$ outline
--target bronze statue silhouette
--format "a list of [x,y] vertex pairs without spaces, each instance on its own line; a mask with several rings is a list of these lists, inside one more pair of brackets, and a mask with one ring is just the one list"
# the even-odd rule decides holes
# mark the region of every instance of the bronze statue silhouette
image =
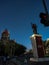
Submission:
[[36,24],[32,24],[31,22],[31,26],[33,30],[34,35],[35,34],[37,34],[37,25]]

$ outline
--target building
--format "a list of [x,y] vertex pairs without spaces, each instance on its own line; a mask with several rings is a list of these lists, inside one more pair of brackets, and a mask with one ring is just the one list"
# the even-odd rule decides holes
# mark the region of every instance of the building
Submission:
[[10,39],[10,34],[8,30],[6,29],[2,32],[0,42],[0,55],[4,55],[7,56],[5,55],[13,56],[15,52],[15,44],[16,42],[15,41]]

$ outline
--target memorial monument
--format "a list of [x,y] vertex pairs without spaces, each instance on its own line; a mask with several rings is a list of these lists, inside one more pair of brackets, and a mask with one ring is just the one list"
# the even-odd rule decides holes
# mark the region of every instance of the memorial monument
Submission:
[[31,24],[33,31],[33,35],[30,37],[32,45],[33,53],[33,54],[35,61],[48,61],[49,59],[48,57],[48,59],[46,58],[45,57],[45,52],[42,40],[42,36],[41,35],[37,33],[37,28],[36,24]]

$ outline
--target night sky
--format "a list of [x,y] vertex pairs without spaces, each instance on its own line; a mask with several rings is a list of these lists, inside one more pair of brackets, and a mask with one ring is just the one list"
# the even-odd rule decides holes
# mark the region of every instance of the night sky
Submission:
[[[45,26],[40,23],[40,19],[39,16],[40,12],[45,12],[44,9],[42,2],[42,0],[0,0],[0,36],[1,38],[1,33],[7,28],[10,33],[10,39],[12,39],[21,44],[25,46],[29,49],[31,48],[31,44],[30,37],[33,33],[31,26],[31,24],[29,23],[33,22],[31,23],[36,23],[38,28],[37,27],[38,33],[42,35],[42,39],[44,40],[48,38],[49,38],[49,27],[43,27]],[[49,12],[49,0],[46,0],[47,2],[46,1],[48,10]]]

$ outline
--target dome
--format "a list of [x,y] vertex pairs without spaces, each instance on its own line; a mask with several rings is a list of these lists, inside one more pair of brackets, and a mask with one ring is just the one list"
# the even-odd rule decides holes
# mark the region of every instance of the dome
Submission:
[[7,29],[5,29],[2,34],[10,35],[9,34],[9,33]]

